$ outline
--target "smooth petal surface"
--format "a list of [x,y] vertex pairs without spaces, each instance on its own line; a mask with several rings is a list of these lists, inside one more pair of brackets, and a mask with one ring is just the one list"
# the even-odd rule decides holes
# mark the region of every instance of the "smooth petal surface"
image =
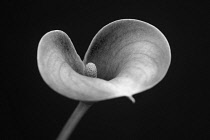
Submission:
[[[53,89],[57,92],[72,99],[86,101],[97,101],[119,97],[124,96],[130,97],[135,94],[143,91],[152,87],[160,81],[165,75],[170,64],[171,57],[169,45],[163,34],[155,27],[147,23],[137,20],[126,19],[116,21],[109,24],[100,30],[93,39],[87,52],[84,59],[84,64],[81,60],[79,56],[78,56],[70,39],[64,32],[58,30],[49,32],[43,36],[39,43],[38,50],[38,66],[41,74],[45,82]],[[85,76],[84,77],[85,65],[90,62],[95,64],[97,68],[97,78],[93,78]]]
[[155,27],[145,22],[137,20],[131,19],[125,19],[123,20],[118,20],[109,24],[100,30],[96,35],[91,43],[90,47],[86,54],[84,61],[85,63],[92,62],[95,64],[98,70],[98,78],[108,80],[120,89],[121,89],[121,94],[129,96],[141,92],[150,88],[157,84],[165,75],[169,67],[171,59],[171,54],[169,44],[167,40],[163,34]]
[[89,101],[110,98],[112,97],[114,93],[113,89],[115,89],[113,85],[103,80],[89,77],[83,75],[84,73],[85,67],[79,56],[77,54],[71,41],[67,35],[64,32],[57,30],[48,33],[44,35],[40,41],[38,48],[38,57],[37,55],[38,63],[38,67],[41,74],[44,80],[52,89],[61,94],[70,98],[77,100]]

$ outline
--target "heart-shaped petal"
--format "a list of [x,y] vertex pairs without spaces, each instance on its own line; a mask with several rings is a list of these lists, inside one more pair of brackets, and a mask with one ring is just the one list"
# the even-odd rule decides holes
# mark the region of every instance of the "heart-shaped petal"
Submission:
[[[99,101],[124,96],[126,96],[133,100],[132,95],[139,93],[152,87],[162,80],[166,73],[169,67],[171,59],[171,55],[169,45],[163,34],[155,27],[145,22],[131,19],[124,19],[115,21],[107,25],[100,30],[93,39],[87,52],[84,59],[84,64],[81,60],[79,56],[78,56],[70,39],[64,32],[58,30],[52,31],[44,35],[40,41],[38,49],[38,66],[41,74],[45,82],[53,89],[59,93],[72,99],[86,101]],[[97,78],[85,76],[85,65],[89,63],[90,62],[95,63],[97,70]]]

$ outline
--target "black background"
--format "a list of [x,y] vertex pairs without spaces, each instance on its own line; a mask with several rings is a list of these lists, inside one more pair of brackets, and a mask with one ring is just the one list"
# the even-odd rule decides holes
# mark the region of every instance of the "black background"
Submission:
[[153,88],[140,94],[135,95],[136,103],[132,104],[127,98],[120,98],[99,102],[93,105],[81,121],[75,130],[71,138],[72,140],[85,139],[99,140],[104,139],[132,139],[130,140],[149,139],[208,139],[210,136],[209,101],[207,97],[208,91],[204,90],[204,83],[207,82],[207,67],[209,63],[207,56],[209,53],[209,37],[207,40],[207,34],[209,34],[209,26],[207,22],[209,15],[205,6],[207,4],[199,2],[199,4],[195,2],[188,3],[180,2],[169,3],[137,2],[121,2],[117,3],[101,2],[95,2],[69,1],[68,3],[59,1],[46,3],[29,1],[22,3],[18,2],[8,1],[3,5],[2,30],[1,34],[7,38],[2,40],[2,66],[3,71],[2,75],[3,87],[1,91],[1,125],[0,139],[27,140],[51,140],[56,139],[60,131],[78,103],[78,101],[71,100],[56,93],[48,87],[42,79],[39,73],[36,60],[38,43],[42,36],[49,31],[57,29],[62,30],[68,34],[72,41],[79,55],[83,58],[86,51],[94,35],[105,25],[115,20],[126,18],[131,18],[145,21],[155,26],[162,31],[168,40],[171,48],[172,56],[172,62],[166,77],[157,85]]

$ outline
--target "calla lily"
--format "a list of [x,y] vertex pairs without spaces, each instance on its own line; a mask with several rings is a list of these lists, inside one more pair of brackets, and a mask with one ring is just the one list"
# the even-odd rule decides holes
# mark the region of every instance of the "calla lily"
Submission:
[[113,22],[103,27],[94,37],[88,49],[83,61],[81,59],[78,55],[68,35],[62,31],[58,30],[51,31],[45,34],[40,40],[38,48],[38,67],[41,75],[45,82],[55,91],[69,98],[76,100],[88,102],[89,101],[99,101],[126,96],[134,102],[133,95],[142,92],[151,88],[161,81],[167,73],[171,60],[171,54],[169,44],[167,40],[160,30],[148,23],[139,20],[129,19],[121,19]]
[[[82,101],[99,101],[124,96],[131,98],[132,95],[139,93],[152,87],[162,80],[169,68],[171,57],[169,45],[163,34],[155,27],[145,22],[137,20],[127,19],[115,21],[107,25],[100,30],[93,39],[83,61],[79,57],[68,35],[61,31],[57,30],[49,32],[43,36],[39,43],[38,52],[38,65],[41,75],[46,83],[55,91],[69,98]],[[89,63],[89,62],[94,63],[97,69],[97,78],[93,78],[85,76],[85,65]]]

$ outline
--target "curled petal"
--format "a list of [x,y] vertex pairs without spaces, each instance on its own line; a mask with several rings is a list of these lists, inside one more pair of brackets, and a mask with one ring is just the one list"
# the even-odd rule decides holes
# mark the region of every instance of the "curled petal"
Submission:
[[88,77],[84,76],[85,70],[85,66],[76,52],[72,43],[70,39],[64,32],[57,30],[46,33],[42,38],[39,43],[38,50],[37,54],[38,66],[40,73],[44,80],[52,89],[61,94],[72,99],[78,100],[89,101],[94,101],[108,99],[113,97],[116,89],[112,84],[102,79]]
[[[137,20],[129,19],[122,20],[118,20],[107,25],[100,30],[93,39],[87,52],[84,59],[84,64],[77,54],[71,41],[67,35],[63,32],[58,30],[49,32],[43,36],[39,44],[38,51],[38,64],[41,75],[47,84],[54,90],[63,95],[76,100],[91,101],[97,101],[119,97],[123,96],[127,96],[133,101],[132,95],[139,93],[152,87],[162,80],[166,73],[169,67],[171,59],[171,55],[169,45],[163,34],[156,28],[148,23]],[[85,65],[91,62],[95,64],[97,69],[97,78],[94,78],[85,76]]]
[[96,65],[98,72],[98,78],[104,79],[109,81],[117,87],[121,89],[119,94],[126,96],[131,96],[134,94],[141,92],[150,88],[157,84],[165,75],[169,67],[171,59],[171,56],[169,44],[167,40],[161,32],[156,28],[148,23],[137,20],[129,19],[119,20],[111,23],[106,26],[99,31],[94,38],[85,56],[84,63],[92,62]]

